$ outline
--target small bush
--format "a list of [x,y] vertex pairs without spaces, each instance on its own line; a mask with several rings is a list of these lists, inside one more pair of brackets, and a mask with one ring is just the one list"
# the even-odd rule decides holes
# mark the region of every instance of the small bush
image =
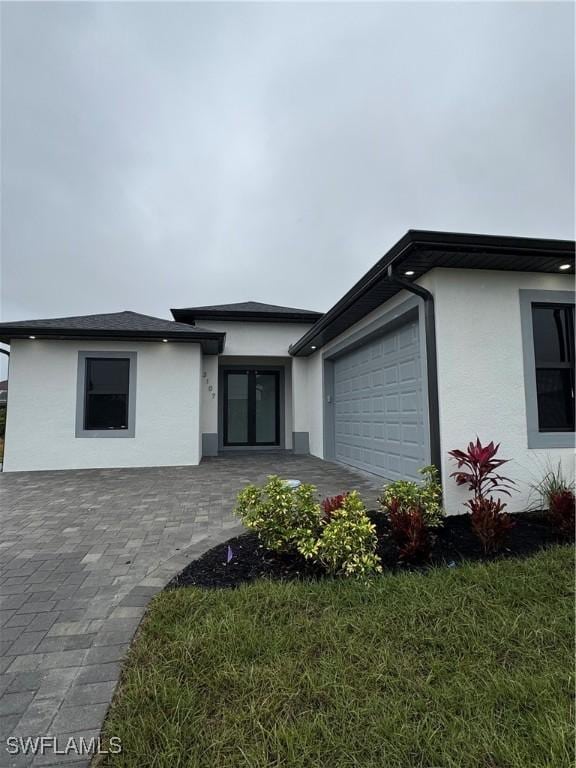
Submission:
[[442,491],[436,467],[432,466],[420,468],[419,472],[423,477],[425,481],[421,484],[412,481],[400,480],[387,484],[379,498],[379,502],[385,515],[389,518],[392,509],[397,514],[402,512],[407,513],[414,509],[418,509],[423,518],[426,527],[430,528],[439,527],[442,523],[444,512],[442,505]]
[[562,535],[569,536],[574,535],[575,521],[575,506],[574,481],[569,481],[565,476],[560,462],[555,470],[550,468],[541,481],[532,487],[539,497],[541,507],[547,509],[550,522]]
[[286,551],[297,549],[301,540],[316,536],[320,529],[321,509],[315,498],[315,487],[309,484],[302,484],[293,490],[287,482],[276,476],[270,476],[265,486],[261,487],[250,485],[238,493],[235,511],[246,527],[256,532],[265,547],[278,551]]
[[563,489],[551,493],[549,497],[549,506],[548,513],[550,521],[555,528],[564,536],[574,536],[576,517],[576,508],[575,497],[573,491],[569,489]]
[[[321,563],[330,574],[336,575],[365,577],[381,571],[382,569],[375,551],[377,540],[375,528],[367,516],[365,507],[358,493],[354,491],[334,498],[327,504],[329,517],[324,520],[320,536],[315,542],[308,541],[301,544],[300,551],[307,558],[312,557]],[[340,505],[335,507],[336,499],[339,500]]]
[[339,509],[342,507],[344,500],[347,495],[348,494],[344,493],[333,497],[326,497],[321,503],[322,509],[324,513],[324,521],[327,521],[331,516],[334,511]]
[[471,512],[471,523],[474,532],[479,539],[485,553],[495,553],[502,547],[507,533],[515,525],[509,515],[503,511],[506,506],[502,501],[492,498],[478,497],[465,502]]
[[246,527],[256,532],[265,547],[279,552],[296,551],[305,558],[318,563],[333,575],[354,576],[367,576],[382,570],[375,552],[377,540],[374,526],[367,517],[364,505],[357,491],[325,499],[321,505],[316,502],[314,485],[304,484],[293,490],[284,480],[272,475],[264,487],[249,485],[238,494],[235,511]]
[[391,504],[388,510],[388,518],[391,535],[398,547],[400,559],[410,562],[415,562],[429,558],[431,547],[431,540],[426,520],[421,508],[417,506],[404,508],[397,504]]

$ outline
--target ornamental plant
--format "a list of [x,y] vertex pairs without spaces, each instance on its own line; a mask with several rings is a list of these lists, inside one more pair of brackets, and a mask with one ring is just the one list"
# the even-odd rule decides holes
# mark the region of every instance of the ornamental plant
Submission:
[[333,512],[341,508],[343,504],[345,498],[347,494],[343,493],[333,497],[327,497],[321,502],[321,506],[324,513],[323,521],[328,522],[331,517]]
[[497,470],[510,460],[495,458],[500,446],[492,441],[483,446],[477,436],[476,443],[470,442],[465,452],[456,448],[448,453],[457,463],[457,471],[451,474],[460,486],[466,485],[473,494],[473,498],[464,503],[470,509],[472,529],[479,539],[485,553],[493,553],[500,549],[507,534],[514,525],[512,518],[504,511],[506,504],[498,499],[494,499],[490,492],[496,492],[510,496],[514,482],[509,478],[499,474]]
[[465,451],[457,449],[449,451],[449,455],[457,462],[457,471],[450,475],[455,478],[457,485],[461,486],[466,485],[476,498],[486,497],[489,492],[497,492],[511,496],[510,489],[515,483],[508,478],[499,474],[496,470],[510,460],[495,458],[500,446],[492,441],[488,444],[483,446],[477,436],[476,443],[470,442]]
[[302,484],[294,489],[278,476],[270,476],[263,487],[249,485],[238,494],[235,511],[246,527],[256,532],[265,548],[281,552],[297,551],[303,557],[319,564],[329,573],[335,575],[365,577],[382,570],[375,552],[377,540],[374,526],[367,516],[363,502],[356,491],[325,499],[321,506],[315,499],[316,488],[309,484]]
[[496,500],[492,497],[477,497],[466,502],[471,512],[471,522],[473,530],[480,541],[485,554],[492,554],[498,551],[502,546],[506,536],[515,523],[504,510],[507,505],[500,500]]
[[532,486],[539,498],[541,507],[547,510],[547,515],[551,525],[557,529],[564,536],[574,536],[576,517],[574,486],[574,481],[569,481],[564,474],[560,462],[555,470],[550,468],[539,483]]
[[418,510],[427,528],[435,528],[440,526],[443,521],[444,512],[442,504],[442,490],[439,480],[437,467],[433,466],[427,466],[418,470],[424,479],[421,484],[406,480],[398,480],[390,483],[385,486],[378,500],[384,513],[392,525],[391,512],[393,512],[395,519],[400,520],[401,513],[407,514],[412,510]]
[[407,562],[417,562],[429,557],[432,544],[428,525],[422,508],[415,506],[407,508],[393,502],[388,509],[388,518],[391,535],[398,547],[400,559]]
[[302,484],[295,488],[290,487],[286,481],[276,476],[269,476],[267,483],[262,488],[251,484],[238,493],[235,512],[246,527],[256,532],[265,547],[279,552],[297,550],[300,541],[317,535],[320,529],[321,509],[315,498],[315,487],[309,484]]
[[575,531],[576,509],[576,505],[574,492],[569,489],[563,489],[550,494],[548,515],[551,523],[563,536],[573,536]]
[[325,500],[325,508],[328,516],[324,517],[320,534],[316,540],[308,539],[301,542],[299,550],[304,557],[316,559],[331,575],[366,577],[382,571],[379,559],[375,552],[377,541],[375,526],[368,518],[364,504],[358,492],[354,491]]

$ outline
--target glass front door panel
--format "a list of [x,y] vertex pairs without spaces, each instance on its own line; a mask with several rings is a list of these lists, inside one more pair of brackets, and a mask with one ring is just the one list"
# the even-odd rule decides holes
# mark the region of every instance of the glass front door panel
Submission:
[[227,378],[227,442],[231,444],[248,444],[248,409],[249,373],[228,373]]
[[280,440],[279,401],[279,371],[261,371],[251,369],[240,371],[224,371],[224,446],[270,446],[279,445]]
[[255,375],[255,440],[256,444],[277,444],[277,389],[278,373],[257,373]]

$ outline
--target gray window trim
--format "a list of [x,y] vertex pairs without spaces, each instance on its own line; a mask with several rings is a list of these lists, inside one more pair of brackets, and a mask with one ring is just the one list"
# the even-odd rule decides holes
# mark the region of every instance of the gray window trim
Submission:
[[[80,438],[135,438],[136,391],[137,352],[105,351],[78,351],[77,383],[76,418],[75,437]],[[129,372],[128,419],[128,430],[84,430],[84,411],[85,389],[86,358],[99,358],[114,358],[129,359],[130,363]]]
[[351,334],[340,342],[335,344],[322,354],[323,366],[323,400],[324,422],[324,459],[335,460],[334,362],[337,358],[371,341],[392,331],[413,319],[418,319],[420,342],[420,360],[422,368],[422,392],[424,411],[424,432],[426,440],[426,462],[430,463],[430,419],[427,382],[428,374],[426,356],[426,337],[423,319],[423,300],[413,296],[386,312],[378,318],[356,332]]
[[538,421],[535,356],[533,335],[532,316],[532,305],[538,303],[545,303],[574,304],[574,292],[567,291],[532,290],[520,289],[519,293],[523,352],[527,434],[528,448],[573,448],[575,444],[575,432],[539,432]]

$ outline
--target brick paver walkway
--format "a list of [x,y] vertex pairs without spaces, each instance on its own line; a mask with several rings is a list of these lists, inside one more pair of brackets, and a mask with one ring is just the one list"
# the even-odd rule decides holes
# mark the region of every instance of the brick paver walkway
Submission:
[[315,458],[278,454],[229,455],[203,461],[199,467],[183,467],[0,474],[0,507],[2,519],[0,550],[0,766],[87,765],[89,760],[74,755],[12,756],[7,753],[7,737],[57,736],[59,747],[71,737],[97,738],[118,679],[120,664],[150,598],[192,559],[237,533],[240,527],[232,512],[235,495],[247,482],[262,482],[270,473],[314,483],[324,495],[356,487],[373,506],[379,486],[376,479]]

